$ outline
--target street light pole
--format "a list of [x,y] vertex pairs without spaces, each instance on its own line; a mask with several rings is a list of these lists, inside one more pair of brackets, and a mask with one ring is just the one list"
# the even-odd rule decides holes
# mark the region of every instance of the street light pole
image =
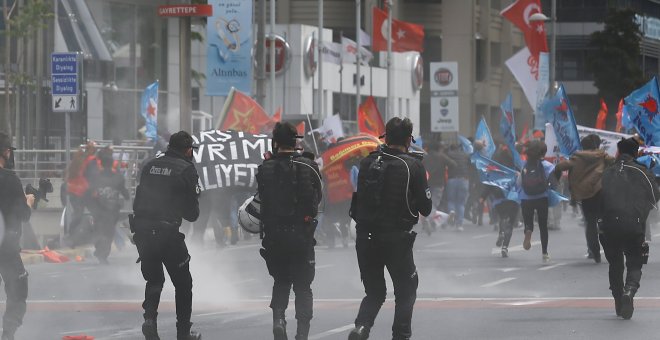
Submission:
[[556,79],[556,51],[557,53],[556,46],[556,23],[557,19],[556,14],[556,0],[552,0],[551,5],[551,10],[552,32],[550,58],[551,56],[550,65],[550,85],[554,91],[556,87],[555,83]]

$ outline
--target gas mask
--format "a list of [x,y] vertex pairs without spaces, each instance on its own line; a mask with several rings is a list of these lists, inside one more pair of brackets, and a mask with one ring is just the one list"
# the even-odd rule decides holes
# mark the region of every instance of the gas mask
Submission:
[[7,169],[14,169],[15,165],[14,155],[14,151],[13,148],[9,148],[9,156],[7,157],[5,156],[5,152],[2,153],[1,157],[5,159],[5,166],[3,166]]

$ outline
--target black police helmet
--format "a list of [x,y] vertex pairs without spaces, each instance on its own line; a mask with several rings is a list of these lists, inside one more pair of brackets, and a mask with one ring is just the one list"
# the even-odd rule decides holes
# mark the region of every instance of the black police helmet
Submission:
[[410,119],[406,118],[402,119],[398,117],[394,117],[387,122],[386,127],[386,132],[385,136],[386,144],[391,145],[397,145],[406,146],[407,140],[410,137],[412,137],[413,125]]
[[182,152],[190,148],[196,149],[199,147],[194,144],[194,141],[192,137],[188,132],[184,131],[180,131],[175,133],[170,136],[168,148],[173,150]]
[[0,151],[7,149],[10,149],[15,150],[15,149],[12,145],[12,141],[8,134],[4,133],[5,132],[0,132]]
[[621,138],[621,139],[617,144],[617,148],[619,153],[622,154],[626,154],[631,156],[636,157],[638,153],[639,145],[637,141],[632,138],[626,138],[628,139]]
[[295,147],[296,143],[296,139],[304,137],[298,135],[296,127],[292,124],[288,122],[277,122],[273,129],[272,135],[273,141],[277,143],[279,147],[280,146],[291,147]]

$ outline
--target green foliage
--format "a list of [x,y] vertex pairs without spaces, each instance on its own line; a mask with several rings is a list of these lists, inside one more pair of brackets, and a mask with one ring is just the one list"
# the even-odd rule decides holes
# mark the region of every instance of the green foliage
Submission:
[[17,13],[9,20],[10,28],[10,35],[19,38],[26,38],[37,30],[45,28],[48,26],[48,20],[54,16],[51,10],[50,6],[46,0],[30,0],[26,5],[19,8]]
[[605,98],[608,102],[617,101],[638,87],[645,81],[639,65],[640,52],[640,43],[642,36],[640,28],[634,20],[635,12],[629,9],[619,10],[612,9],[604,20],[605,25],[603,30],[591,34],[589,46],[593,49],[587,57],[587,69],[594,75],[594,85],[598,88],[600,96]]

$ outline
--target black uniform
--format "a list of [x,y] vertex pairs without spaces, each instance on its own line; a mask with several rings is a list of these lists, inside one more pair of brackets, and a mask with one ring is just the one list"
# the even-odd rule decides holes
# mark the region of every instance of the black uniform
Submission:
[[146,283],[144,304],[145,319],[155,319],[165,278],[163,270],[163,264],[168,272],[176,291],[177,330],[190,324],[192,301],[192,279],[189,269],[190,256],[184,241],[185,237],[179,230],[182,220],[195,221],[199,215],[198,197],[200,192],[198,184],[198,175],[193,163],[175,151],[169,150],[164,154],[148,162],[143,168],[134,203],[134,239],[140,257],[142,273]]
[[386,297],[386,286],[384,276],[384,266],[388,269],[394,285],[396,307],[392,330],[394,339],[407,338],[411,337],[411,321],[418,283],[418,277],[412,251],[416,233],[411,231],[420,213],[428,217],[432,208],[431,194],[427,184],[426,171],[420,160],[408,154],[395,149],[385,147],[382,151],[373,152],[361,162],[358,178],[358,187],[352,207],[352,217],[357,221],[356,230],[357,234],[356,247],[358,262],[366,294],[362,301],[358,315],[355,321],[356,326],[372,327],[375,319]]
[[22,223],[29,220],[31,213],[20,180],[13,171],[0,168],[0,211],[4,217],[5,233],[0,246],[0,275],[5,284],[5,289],[7,296],[5,313],[3,319],[3,327],[5,335],[12,335],[21,324],[26,311],[26,302],[28,291],[28,276],[20,255],[20,242],[22,230]]
[[102,263],[106,263],[111,250],[111,245],[116,231],[115,227],[120,216],[120,210],[123,205],[123,199],[130,199],[123,176],[111,169],[105,169],[93,178],[90,189],[91,195],[89,205],[91,211],[94,218],[96,229],[95,255]]
[[313,299],[311,285],[315,275],[314,233],[316,225],[315,218],[318,212],[318,205],[321,200],[322,194],[320,173],[317,164],[313,161],[296,153],[278,153],[273,158],[266,160],[259,166],[257,175],[258,191],[261,201],[261,213],[265,236],[262,243],[261,255],[265,259],[269,273],[274,279],[271,304],[275,316],[283,317],[288,304],[290,291],[292,286],[295,294],[296,318],[299,324],[308,324],[313,315]]
[[[660,192],[652,174],[643,166],[635,162],[632,156],[622,153],[611,166],[605,169],[602,179],[604,184],[601,190],[601,203],[600,212],[601,218],[599,238],[609,265],[609,283],[617,308],[617,314],[627,318],[632,317],[632,309],[622,315],[620,310],[621,298],[626,294],[632,308],[632,300],[640,285],[643,261],[643,245],[645,241],[645,225],[649,212],[660,198]],[[627,271],[624,281],[624,258]]]

